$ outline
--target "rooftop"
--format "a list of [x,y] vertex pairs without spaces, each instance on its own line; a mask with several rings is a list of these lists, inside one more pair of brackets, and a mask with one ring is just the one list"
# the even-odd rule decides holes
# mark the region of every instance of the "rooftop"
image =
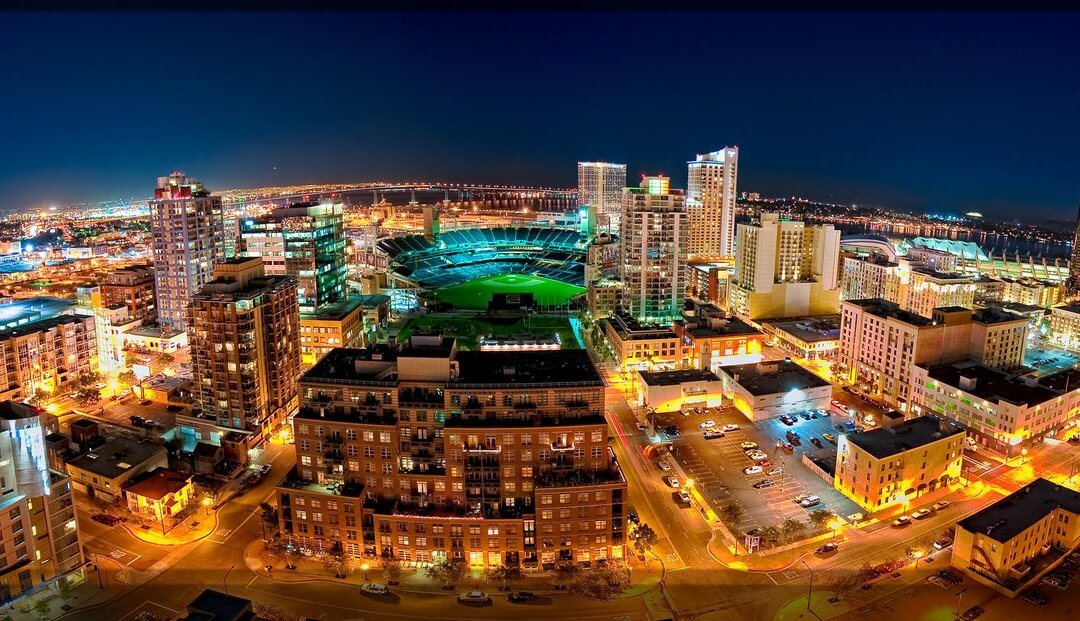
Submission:
[[676,338],[675,334],[670,328],[657,325],[646,325],[640,323],[630,315],[620,312],[609,318],[600,320],[602,324],[606,323],[611,325],[616,331],[622,340],[651,340],[665,338]]
[[16,420],[39,417],[42,411],[31,405],[21,403],[8,400],[0,403],[0,419],[9,420]]
[[189,484],[192,479],[192,475],[182,473],[162,467],[158,467],[153,470],[136,476],[123,487],[126,492],[154,500],[160,500],[169,494],[173,494],[181,490]]
[[777,330],[787,333],[808,343],[838,340],[840,328],[840,315],[825,315],[812,317],[785,319],[769,319],[761,320],[762,325],[768,324]]
[[722,366],[718,369],[733,379],[743,388],[755,396],[771,394],[793,390],[799,390],[829,386],[828,382],[790,360],[764,362],[753,364]]
[[734,317],[718,318],[707,318],[678,320],[674,322],[677,328],[697,339],[703,339],[713,337],[733,336],[762,335],[763,333],[742,320]]
[[82,454],[68,462],[69,466],[96,474],[107,479],[113,479],[157,456],[165,453],[165,447],[155,444],[149,444],[128,439],[122,436],[111,439],[101,446]]
[[320,483],[300,478],[295,466],[284,479],[279,483],[278,487],[313,493],[357,498],[361,496],[364,487],[362,483],[334,482]]
[[973,314],[972,319],[977,322],[984,324],[988,324],[1005,323],[1019,321],[1028,321],[1027,317],[995,307],[986,307],[978,310]]
[[335,320],[340,321],[356,311],[362,305],[356,296],[350,296],[344,299],[317,307],[313,313],[301,313],[301,319],[314,320]]
[[963,428],[930,416],[922,416],[907,421],[861,433],[847,435],[847,441],[864,450],[877,459],[881,459],[896,455],[951,436],[963,433]]
[[455,347],[455,339],[437,334],[414,333],[410,338],[408,343],[401,347],[397,357],[442,358],[449,358]]
[[965,281],[972,281],[974,277],[965,273],[953,272],[942,272],[931,267],[921,266],[911,268],[912,273],[918,273],[937,280],[962,282]]
[[4,339],[22,336],[49,330],[62,325],[74,324],[81,323],[87,320],[93,320],[93,316],[71,315],[61,315],[33,321],[11,328],[0,330],[0,339]]
[[1052,310],[1056,312],[1059,311],[1067,312],[1076,314],[1080,314],[1080,304],[1067,304],[1053,307]]
[[473,384],[569,384],[587,386],[604,386],[603,380],[585,350],[550,350],[544,351],[510,352],[482,352],[476,351],[458,352],[456,358],[459,370],[459,375],[448,383],[458,388]]
[[866,312],[878,317],[885,318],[893,318],[913,326],[921,327],[933,325],[933,320],[907,311],[901,310],[897,304],[881,298],[868,298],[870,299],[844,300],[844,304],[852,304],[860,307]]
[[990,506],[959,522],[959,526],[972,533],[982,533],[999,542],[1005,543],[1024,531],[1054,511],[1060,508],[1075,514],[1080,514],[1080,492],[1052,483],[1042,477],[1029,484]]
[[187,611],[188,615],[183,621],[253,621],[256,617],[252,609],[250,600],[222,593],[212,589],[204,589],[197,597],[188,604]]
[[640,375],[645,384],[651,386],[669,386],[698,381],[719,381],[720,378],[713,372],[709,370],[686,369],[688,370],[680,370],[656,372],[640,372]]
[[989,368],[970,361],[956,364],[949,364],[927,367],[929,377],[951,387],[956,388],[984,400],[996,402],[1004,401],[1018,405],[1034,406],[1050,400],[1061,394],[1067,377],[1071,379],[1070,384],[1074,390],[1080,390],[1080,371],[1068,370],[1039,379],[1032,377],[1024,377]]
[[365,348],[335,348],[330,351],[302,376],[302,380],[317,381],[361,382],[376,382],[384,385],[393,386],[397,384],[396,364],[397,350],[392,346],[385,344],[376,344]]

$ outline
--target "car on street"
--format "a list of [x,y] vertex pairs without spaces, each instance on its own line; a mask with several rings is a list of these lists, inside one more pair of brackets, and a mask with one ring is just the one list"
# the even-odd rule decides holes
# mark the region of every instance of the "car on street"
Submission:
[[912,522],[911,518],[907,516],[901,516],[894,520],[891,524],[891,526],[896,528],[909,526]]
[[669,463],[668,463],[664,460],[659,460],[658,462],[658,466],[660,470],[665,471],[670,471],[671,467]]
[[725,432],[714,429],[706,429],[703,435],[705,439],[715,439],[725,437]]
[[836,437],[832,434],[827,432],[822,434],[822,437],[827,441],[833,444],[836,444]]
[[944,509],[951,505],[949,501],[944,500],[933,504],[930,509],[934,511],[939,511]]
[[791,454],[792,454],[794,449],[793,445],[787,442],[782,442],[781,447],[786,453]]
[[770,479],[764,479],[753,484],[753,487],[757,489],[761,489],[773,486],[776,483]]
[[790,443],[795,446],[799,446],[801,445],[801,441],[799,437],[797,436],[793,436],[789,434],[787,438]]
[[516,603],[523,603],[531,601],[536,597],[532,592],[522,591],[511,593],[511,594],[507,596],[508,601]]
[[737,424],[729,423],[722,426],[722,431],[727,432],[738,431],[741,427]]
[[128,418],[133,426],[142,427],[145,423],[145,419],[142,417],[137,415],[133,415]]
[[927,508],[923,508],[916,511],[911,514],[911,518],[918,520],[928,516],[932,514],[931,510]]
[[946,535],[943,535],[933,542],[933,547],[938,550],[942,550],[948,548],[953,542],[952,538]]
[[1041,608],[1046,606],[1048,603],[1048,599],[1036,590],[1029,589],[1025,591],[1020,595],[1020,599],[1026,602]]
[[812,495],[802,500],[799,504],[804,508],[808,508],[816,506],[821,503],[821,499],[817,496]]
[[784,468],[780,466],[776,466],[771,468],[766,471],[766,475],[772,476],[782,474]]
[[982,607],[978,606],[974,606],[963,612],[961,616],[962,621],[972,621],[980,616],[986,612]]
[[747,453],[748,458],[754,461],[762,461],[768,458],[767,454],[759,450],[754,450]]
[[743,473],[747,475],[754,475],[763,473],[763,468],[759,466],[755,465],[754,466],[750,466],[743,469]]
[[470,591],[459,594],[458,602],[469,604],[487,604],[491,603],[491,599],[485,592],[479,591]]
[[691,496],[689,492],[685,489],[679,489],[676,495],[678,501],[684,504],[691,504]]
[[699,424],[699,428],[704,429],[710,429],[716,426],[715,421],[710,419],[702,422]]
[[638,430],[646,431],[650,428],[644,423],[637,423],[636,426]]
[[815,552],[816,555],[821,556],[826,556],[835,553],[839,548],[839,544],[832,542],[823,545],[818,548]]
[[664,479],[668,486],[674,488],[679,488],[680,486],[678,479],[674,476],[668,476]]
[[740,443],[740,448],[744,450],[752,450],[758,448],[758,443],[751,441],[745,441]]
[[678,427],[673,425],[670,425],[663,428],[663,432],[667,435],[673,437],[678,437],[680,434]]
[[386,585],[379,583],[366,582],[361,585],[361,592],[381,596],[390,593]]
[[1057,574],[1052,574],[1043,577],[1040,582],[1041,585],[1052,586],[1060,590],[1066,589],[1071,581],[1071,579]]
[[111,527],[119,524],[122,520],[120,517],[109,514],[94,514],[91,519],[93,520]]
[[822,441],[815,437],[811,437],[809,440],[812,444],[818,448],[823,448],[823,446]]

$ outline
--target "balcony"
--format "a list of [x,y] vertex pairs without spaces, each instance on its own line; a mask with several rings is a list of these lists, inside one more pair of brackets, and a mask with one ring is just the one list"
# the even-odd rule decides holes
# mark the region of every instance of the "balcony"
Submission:
[[467,454],[500,454],[503,450],[501,445],[494,446],[480,445],[474,445],[462,444],[462,451]]
[[576,448],[576,444],[572,441],[568,443],[564,442],[554,442],[550,444],[550,448],[552,452],[558,453],[569,452],[573,452]]

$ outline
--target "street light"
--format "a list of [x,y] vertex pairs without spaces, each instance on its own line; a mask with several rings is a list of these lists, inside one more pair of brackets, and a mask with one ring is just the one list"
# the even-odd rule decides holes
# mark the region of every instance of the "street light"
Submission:
[[368,571],[370,567],[368,563],[364,562],[361,566],[362,571],[363,569],[364,575],[364,580],[367,581],[368,579]]
[[237,566],[231,565],[229,569],[225,573],[223,579],[223,583],[225,594],[228,595],[228,590],[227,579],[230,572]]
[[912,555],[915,560],[915,569],[918,569],[919,562],[922,557],[925,556],[925,552],[921,549],[917,549],[913,551]]
[[805,560],[801,560],[802,564],[806,567],[810,575],[807,604],[807,610],[811,612],[811,603],[814,572],[806,562]]
[[832,540],[835,541],[839,530],[844,522],[837,518],[835,518],[829,521],[828,526],[833,531],[833,535]]
[[209,496],[205,496],[202,501],[202,505],[204,506],[207,516],[211,515],[210,514],[210,508],[212,501]]

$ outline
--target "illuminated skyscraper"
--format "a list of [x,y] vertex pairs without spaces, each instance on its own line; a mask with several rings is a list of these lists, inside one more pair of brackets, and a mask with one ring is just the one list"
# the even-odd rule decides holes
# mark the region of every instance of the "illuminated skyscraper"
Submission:
[[661,176],[643,177],[639,188],[626,188],[624,192],[624,211],[621,223],[621,247],[620,278],[625,286],[621,300],[622,308],[640,322],[668,322],[681,316],[685,296],[688,225],[683,191],[669,189],[669,179]]
[[578,182],[579,204],[594,207],[604,229],[610,231],[618,230],[623,204],[623,190],[626,185],[626,165],[601,162],[578,162]]
[[153,244],[153,256],[157,301],[157,315],[160,324],[182,331],[186,329],[186,309],[192,297],[212,276],[214,263],[225,258],[225,236],[221,198],[212,196],[201,183],[177,171],[167,177],[159,177],[154,199],[149,201]]
[[688,162],[688,186],[686,203],[690,226],[689,241],[689,256],[732,256],[735,234],[735,216],[738,155],[738,147],[726,147],[718,151],[697,155],[696,160]]
[[1069,268],[1069,275],[1066,282],[1066,297],[1071,300],[1080,297],[1080,208],[1078,208],[1077,224],[1074,233]]

